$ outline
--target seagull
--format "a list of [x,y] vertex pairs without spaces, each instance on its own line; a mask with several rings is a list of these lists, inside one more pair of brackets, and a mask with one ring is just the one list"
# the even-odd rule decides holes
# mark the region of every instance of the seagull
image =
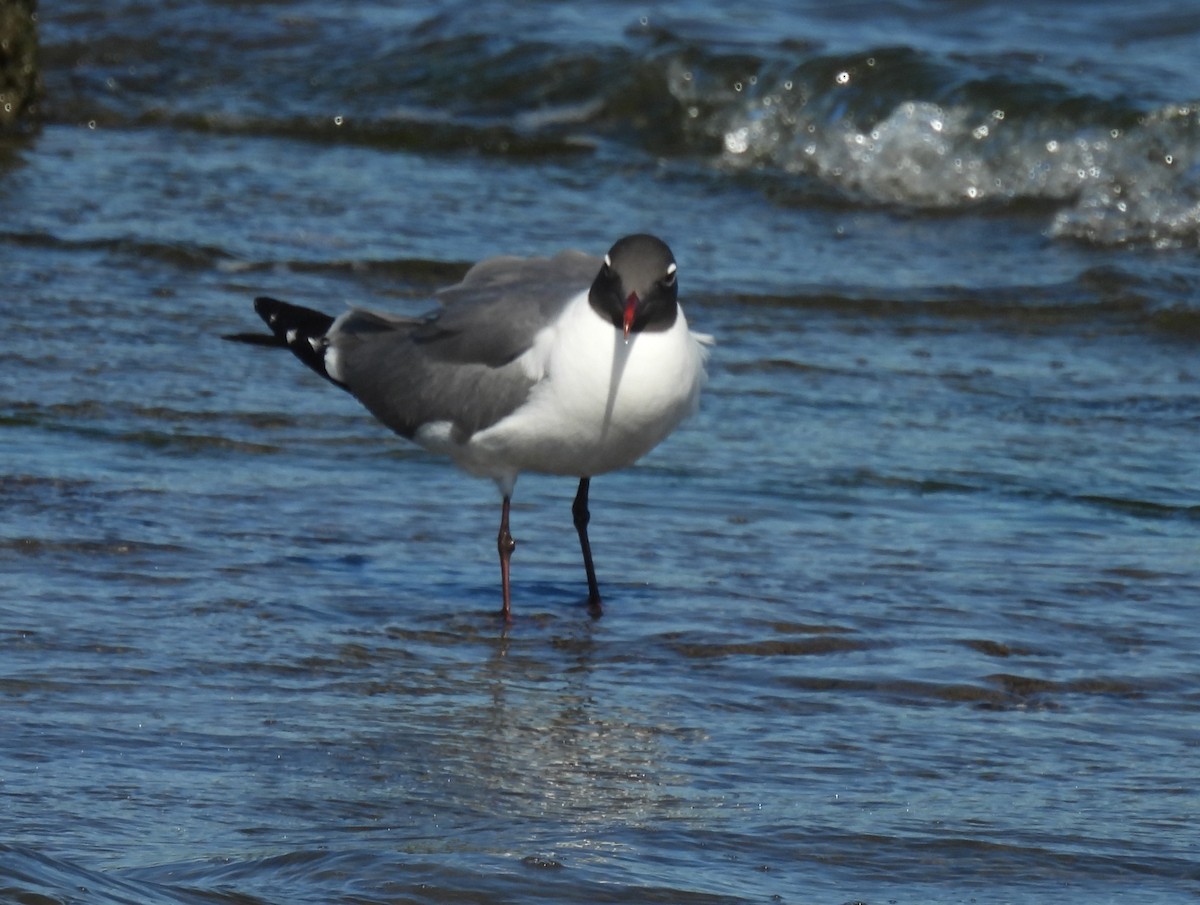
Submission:
[[572,511],[588,582],[588,607],[595,617],[603,611],[588,535],[590,478],[631,465],[672,433],[698,406],[711,337],[691,331],[678,301],[678,267],[669,246],[656,236],[635,233],[618,240],[603,258],[568,250],[549,258],[492,257],[472,266],[458,284],[438,293],[440,308],[422,317],[406,317],[353,308],[336,317],[268,297],[258,297],[253,306],[273,334],[236,334],[229,339],[288,348],[312,370],[357,398],[383,425],[429,451],[446,456],[468,473],[493,479],[503,497],[497,544],[500,559],[503,621],[511,622],[510,560],[516,545],[509,527],[510,504],[518,476],[524,471],[579,478]]

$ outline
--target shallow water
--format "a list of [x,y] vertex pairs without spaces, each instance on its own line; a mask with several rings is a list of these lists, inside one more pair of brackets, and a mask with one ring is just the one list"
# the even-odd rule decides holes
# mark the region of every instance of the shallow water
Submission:
[[[1,374],[0,705],[7,742],[0,750],[0,902],[902,902],[1184,901],[1200,894],[1196,809],[1200,556],[1200,364],[1200,125],[1194,53],[1200,22],[1173,4],[959,4],[902,3],[639,6],[472,3],[398,12],[383,4],[64,3],[42,8],[47,122],[38,136],[0,149],[0,257],[5,277]],[[717,337],[702,412],[635,468],[593,481],[592,537],[608,613],[590,620],[569,513],[573,481],[523,476],[514,502],[514,626],[497,622],[496,491],[401,442],[291,359],[218,339],[256,324],[248,301],[262,292],[335,310],[348,301],[417,314],[477,257],[578,247],[596,253],[638,228],[660,232],[675,248],[689,320]]]

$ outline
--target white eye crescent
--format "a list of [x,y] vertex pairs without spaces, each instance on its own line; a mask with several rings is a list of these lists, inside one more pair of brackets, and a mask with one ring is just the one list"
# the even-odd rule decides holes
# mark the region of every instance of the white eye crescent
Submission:
[[604,264],[606,268],[611,268],[612,264],[610,256],[607,253],[604,257]]

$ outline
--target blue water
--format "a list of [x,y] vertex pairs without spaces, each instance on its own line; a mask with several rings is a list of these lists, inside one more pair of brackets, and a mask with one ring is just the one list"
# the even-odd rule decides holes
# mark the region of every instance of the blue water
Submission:
[[[42,126],[31,136],[0,141],[0,259],[6,328],[0,336],[0,901],[17,903],[750,902],[1181,902],[1200,895],[1197,813],[1200,556],[1200,78],[1194,65],[1200,18],[1177,3],[866,2],[843,4],[484,4],[120,3],[42,5]],[[581,248],[595,254],[636,229],[661,233],[675,249],[688,320],[717,338],[701,412],[635,468],[593,480],[591,533],[607,614],[591,620],[569,512],[574,481],[524,475],[514,498],[514,625],[499,624],[495,489],[406,444],[289,357],[219,339],[257,326],[250,299],[264,293],[337,312],[348,302],[414,315],[479,257]]]

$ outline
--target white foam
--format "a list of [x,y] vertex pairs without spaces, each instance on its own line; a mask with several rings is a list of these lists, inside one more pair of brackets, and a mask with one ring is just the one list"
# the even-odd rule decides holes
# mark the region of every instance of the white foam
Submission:
[[722,166],[739,169],[771,169],[814,178],[861,201],[935,209],[945,209],[1030,200],[1060,204],[1049,234],[1108,244],[1149,241],[1157,245],[1200,244],[1200,105],[1171,105],[1143,115],[1136,123],[1074,119],[1048,105],[1046,111],[1012,113],[962,104],[945,106],[926,100],[901,100],[864,127],[861,116],[831,115],[827,104],[815,104],[809,92],[792,90],[790,82],[738,99],[721,121],[723,136]]

